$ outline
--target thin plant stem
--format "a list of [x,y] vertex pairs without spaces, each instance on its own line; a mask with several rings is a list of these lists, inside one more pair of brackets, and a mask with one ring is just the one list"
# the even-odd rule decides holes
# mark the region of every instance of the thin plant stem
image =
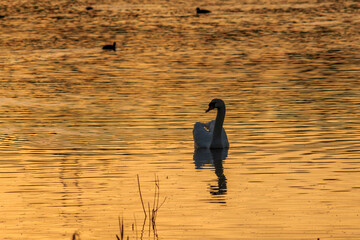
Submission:
[[139,176],[137,173],[137,177],[138,185],[139,193],[143,209],[145,217],[146,220],[147,217],[146,210],[145,209],[143,200],[141,190]]
[[136,239],[138,239],[138,235],[137,224],[135,215],[134,213],[134,217],[135,229]]
[[123,240],[124,238],[124,223],[123,218],[121,219],[119,215],[118,219],[119,225],[120,234],[120,238],[117,234],[116,236],[118,240]]
[[[144,215],[144,220],[141,231],[140,238],[138,238],[138,231],[136,218],[134,213],[134,222],[132,225],[132,236],[134,236],[134,230],[135,232],[135,239],[139,239],[142,240],[144,236],[145,232],[145,226],[147,222],[147,218],[149,215],[148,230],[148,234],[149,240],[151,237],[151,231],[153,232],[153,236],[154,240],[158,238],[157,228],[156,223],[158,210],[161,208],[167,199],[166,196],[161,203],[160,198],[160,182],[159,177],[155,175],[154,185],[155,185],[153,202],[151,204],[151,201],[147,202],[147,209],[146,209],[143,198],[141,188],[140,181],[138,173],[137,175],[138,189]],[[117,240],[122,240],[126,239],[130,239],[130,236],[125,237],[125,233],[124,221],[123,217],[118,216],[118,220],[120,235],[116,234]]]
[[151,219],[150,208],[150,204],[148,201],[148,205],[149,217],[149,236],[150,238],[151,227],[150,229]]
[[143,222],[141,234],[140,239],[143,239],[144,232],[146,223],[146,218],[144,218],[144,222]]

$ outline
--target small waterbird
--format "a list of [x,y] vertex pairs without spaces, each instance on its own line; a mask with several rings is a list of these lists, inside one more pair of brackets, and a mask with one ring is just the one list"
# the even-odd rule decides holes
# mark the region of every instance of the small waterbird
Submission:
[[199,14],[204,14],[211,13],[211,11],[209,10],[204,9],[196,8],[196,13]]
[[116,51],[116,42],[114,42],[113,45],[107,45],[103,46],[103,48],[101,49],[106,50],[111,50]]

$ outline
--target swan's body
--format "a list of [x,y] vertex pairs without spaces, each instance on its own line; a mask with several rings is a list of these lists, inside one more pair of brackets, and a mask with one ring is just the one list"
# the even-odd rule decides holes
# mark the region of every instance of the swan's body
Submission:
[[209,108],[205,111],[207,112],[215,108],[219,109],[218,110],[216,120],[213,120],[207,123],[202,123],[198,122],[194,124],[193,132],[194,144],[195,148],[207,148],[211,149],[220,148],[228,148],[229,144],[226,133],[223,127],[223,124],[225,116],[225,103],[220,99],[213,99],[209,104]]

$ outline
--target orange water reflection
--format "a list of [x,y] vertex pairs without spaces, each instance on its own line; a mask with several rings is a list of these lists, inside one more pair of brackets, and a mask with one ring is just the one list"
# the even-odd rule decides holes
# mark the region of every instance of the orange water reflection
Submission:
[[[319,238],[360,239],[358,202],[360,196],[359,163],[359,65],[358,2],[309,2],[289,1],[283,4],[259,1],[202,3],[213,12],[205,16],[196,16],[194,10],[197,3],[138,2],[93,4],[94,11],[88,11],[80,0],[76,5],[60,0],[35,4],[30,1],[1,4],[5,17],[1,19],[3,33],[0,47],[2,66],[0,105],[1,155],[0,207],[1,239],[69,239],[76,230],[83,239],[114,239],[118,231],[118,216],[123,216],[127,235],[135,239],[131,224],[135,222],[140,232],[143,215],[137,187],[136,174],[140,176],[145,202],[152,201],[154,193],[154,175],[160,179],[160,195],[168,198],[158,213],[157,228],[160,239],[314,239]],[[213,119],[214,115],[203,112],[213,97],[225,99],[227,106],[225,125],[231,147],[228,152],[196,152],[193,147],[192,128],[195,122]],[[102,52],[101,46],[117,41],[117,52]]]

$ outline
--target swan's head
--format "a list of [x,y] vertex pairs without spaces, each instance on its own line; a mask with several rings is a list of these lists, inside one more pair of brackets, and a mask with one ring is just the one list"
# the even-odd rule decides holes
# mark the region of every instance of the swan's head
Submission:
[[225,106],[225,104],[223,100],[219,99],[213,99],[209,104],[209,106],[207,110],[205,111],[206,113],[216,108],[224,108]]

